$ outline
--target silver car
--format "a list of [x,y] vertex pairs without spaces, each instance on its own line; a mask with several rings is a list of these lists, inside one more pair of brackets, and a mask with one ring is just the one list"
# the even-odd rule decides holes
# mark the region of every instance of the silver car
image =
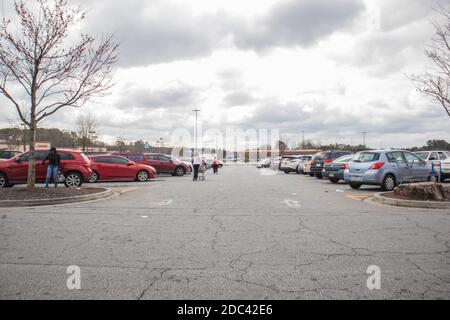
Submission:
[[384,191],[392,191],[398,184],[413,182],[423,182],[431,179],[431,165],[411,152],[399,150],[391,150],[389,151],[383,150],[381,151],[368,151],[357,154],[353,160],[348,163],[348,168],[344,172],[344,180],[349,183],[353,189],[358,189],[363,185],[376,185],[381,186]]

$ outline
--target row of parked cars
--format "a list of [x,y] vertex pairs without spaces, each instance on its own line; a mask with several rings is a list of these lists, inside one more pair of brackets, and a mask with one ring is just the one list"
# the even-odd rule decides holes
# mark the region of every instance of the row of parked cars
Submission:
[[391,191],[398,185],[403,183],[422,182],[438,178],[442,181],[450,178],[450,151],[432,151],[412,152],[401,150],[378,150],[361,152],[354,154],[349,151],[333,150],[318,153],[312,156],[302,155],[266,159],[259,163],[257,167],[271,167],[282,171],[287,174],[294,172],[307,175],[321,179],[325,178],[334,184],[342,180],[349,184],[351,188],[358,189],[364,185],[374,185],[379,186],[386,191]]
[[[192,173],[192,164],[188,161],[183,161],[177,158],[168,155],[149,153],[114,153],[88,156],[81,152],[68,149],[58,149],[57,151],[61,159],[61,175],[67,187],[79,187],[85,182],[108,181],[135,181],[144,182],[155,178],[158,173],[166,173],[175,176],[181,176]],[[11,158],[0,160],[0,188],[12,187],[16,184],[22,184],[27,182],[29,161],[29,152],[21,153],[13,152]],[[45,182],[48,163],[42,164],[42,160],[47,156],[49,150],[36,150],[35,154],[36,160],[35,168],[36,176],[36,182]]]

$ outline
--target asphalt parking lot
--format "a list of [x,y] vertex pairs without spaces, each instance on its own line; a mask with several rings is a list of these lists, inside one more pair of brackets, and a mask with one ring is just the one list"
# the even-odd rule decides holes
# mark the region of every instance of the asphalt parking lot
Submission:
[[[162,176],[148,183],[102,183],[93,185],[113,187],[119,194],[109,199],[83,204],[21,209],[0,209],[0,299],[389,299],[450,299],[450,212],[443,210],[412,209],[382,206],[366,200],[380,189],[370,187],[355,191],[343,184],[336,185],[305,176],[293,174],[263,175],[253,166],[226,166],[217,176],[208,173],[204,182],[193,182],[190,176],[182,177]],[[66,285],[67,266],[79,266],[81,271],[81,290],[69,290]],[[367,267],[377,265],[381,272],[381,290],[369,290],[367,286]]]

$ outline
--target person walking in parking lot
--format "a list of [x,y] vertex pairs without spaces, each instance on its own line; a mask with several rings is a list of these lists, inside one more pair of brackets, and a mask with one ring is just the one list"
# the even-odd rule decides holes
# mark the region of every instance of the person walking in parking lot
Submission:
[[217,158],[215,158],[212,164],[212,166],[214,174],[218,174],[219,164],[219,160],[218,162]]
[[195,182],[198,178],[199,168],[202,160],[200,158],[198,152],[195,152],[194,157],[193,156],[192,161],[194,169],[194,175],[193,179]]
[[52,147],[49,152],[46,158],[42,161],[42,166],[47,161],[49,162],[45,182],[46,189],[47,187],[48,189],[51,178],[53,178],[54,183],[54,187],[57,188],[58,182],[58,178],[60,166],[60,156],[57,152],[55,147]]

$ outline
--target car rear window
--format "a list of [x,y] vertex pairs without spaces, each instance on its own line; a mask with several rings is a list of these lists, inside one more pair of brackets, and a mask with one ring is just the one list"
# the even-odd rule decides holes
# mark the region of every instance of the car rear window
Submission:
[[312,160],[326,159],[330,157],[331,155],[331,153],[329,152],[321,152],[323,153],[319,153],[313,156]]
[[362,153],[361,153],[354,158],[353,161],[362,163],[378,161],[380,157],[380,153],[370,152],[364,152]]
[[340,163],[346,163],[352,160],[353,158],[353,156],[344,156],[342,157],[341,157],[335,160],[335,162]]

